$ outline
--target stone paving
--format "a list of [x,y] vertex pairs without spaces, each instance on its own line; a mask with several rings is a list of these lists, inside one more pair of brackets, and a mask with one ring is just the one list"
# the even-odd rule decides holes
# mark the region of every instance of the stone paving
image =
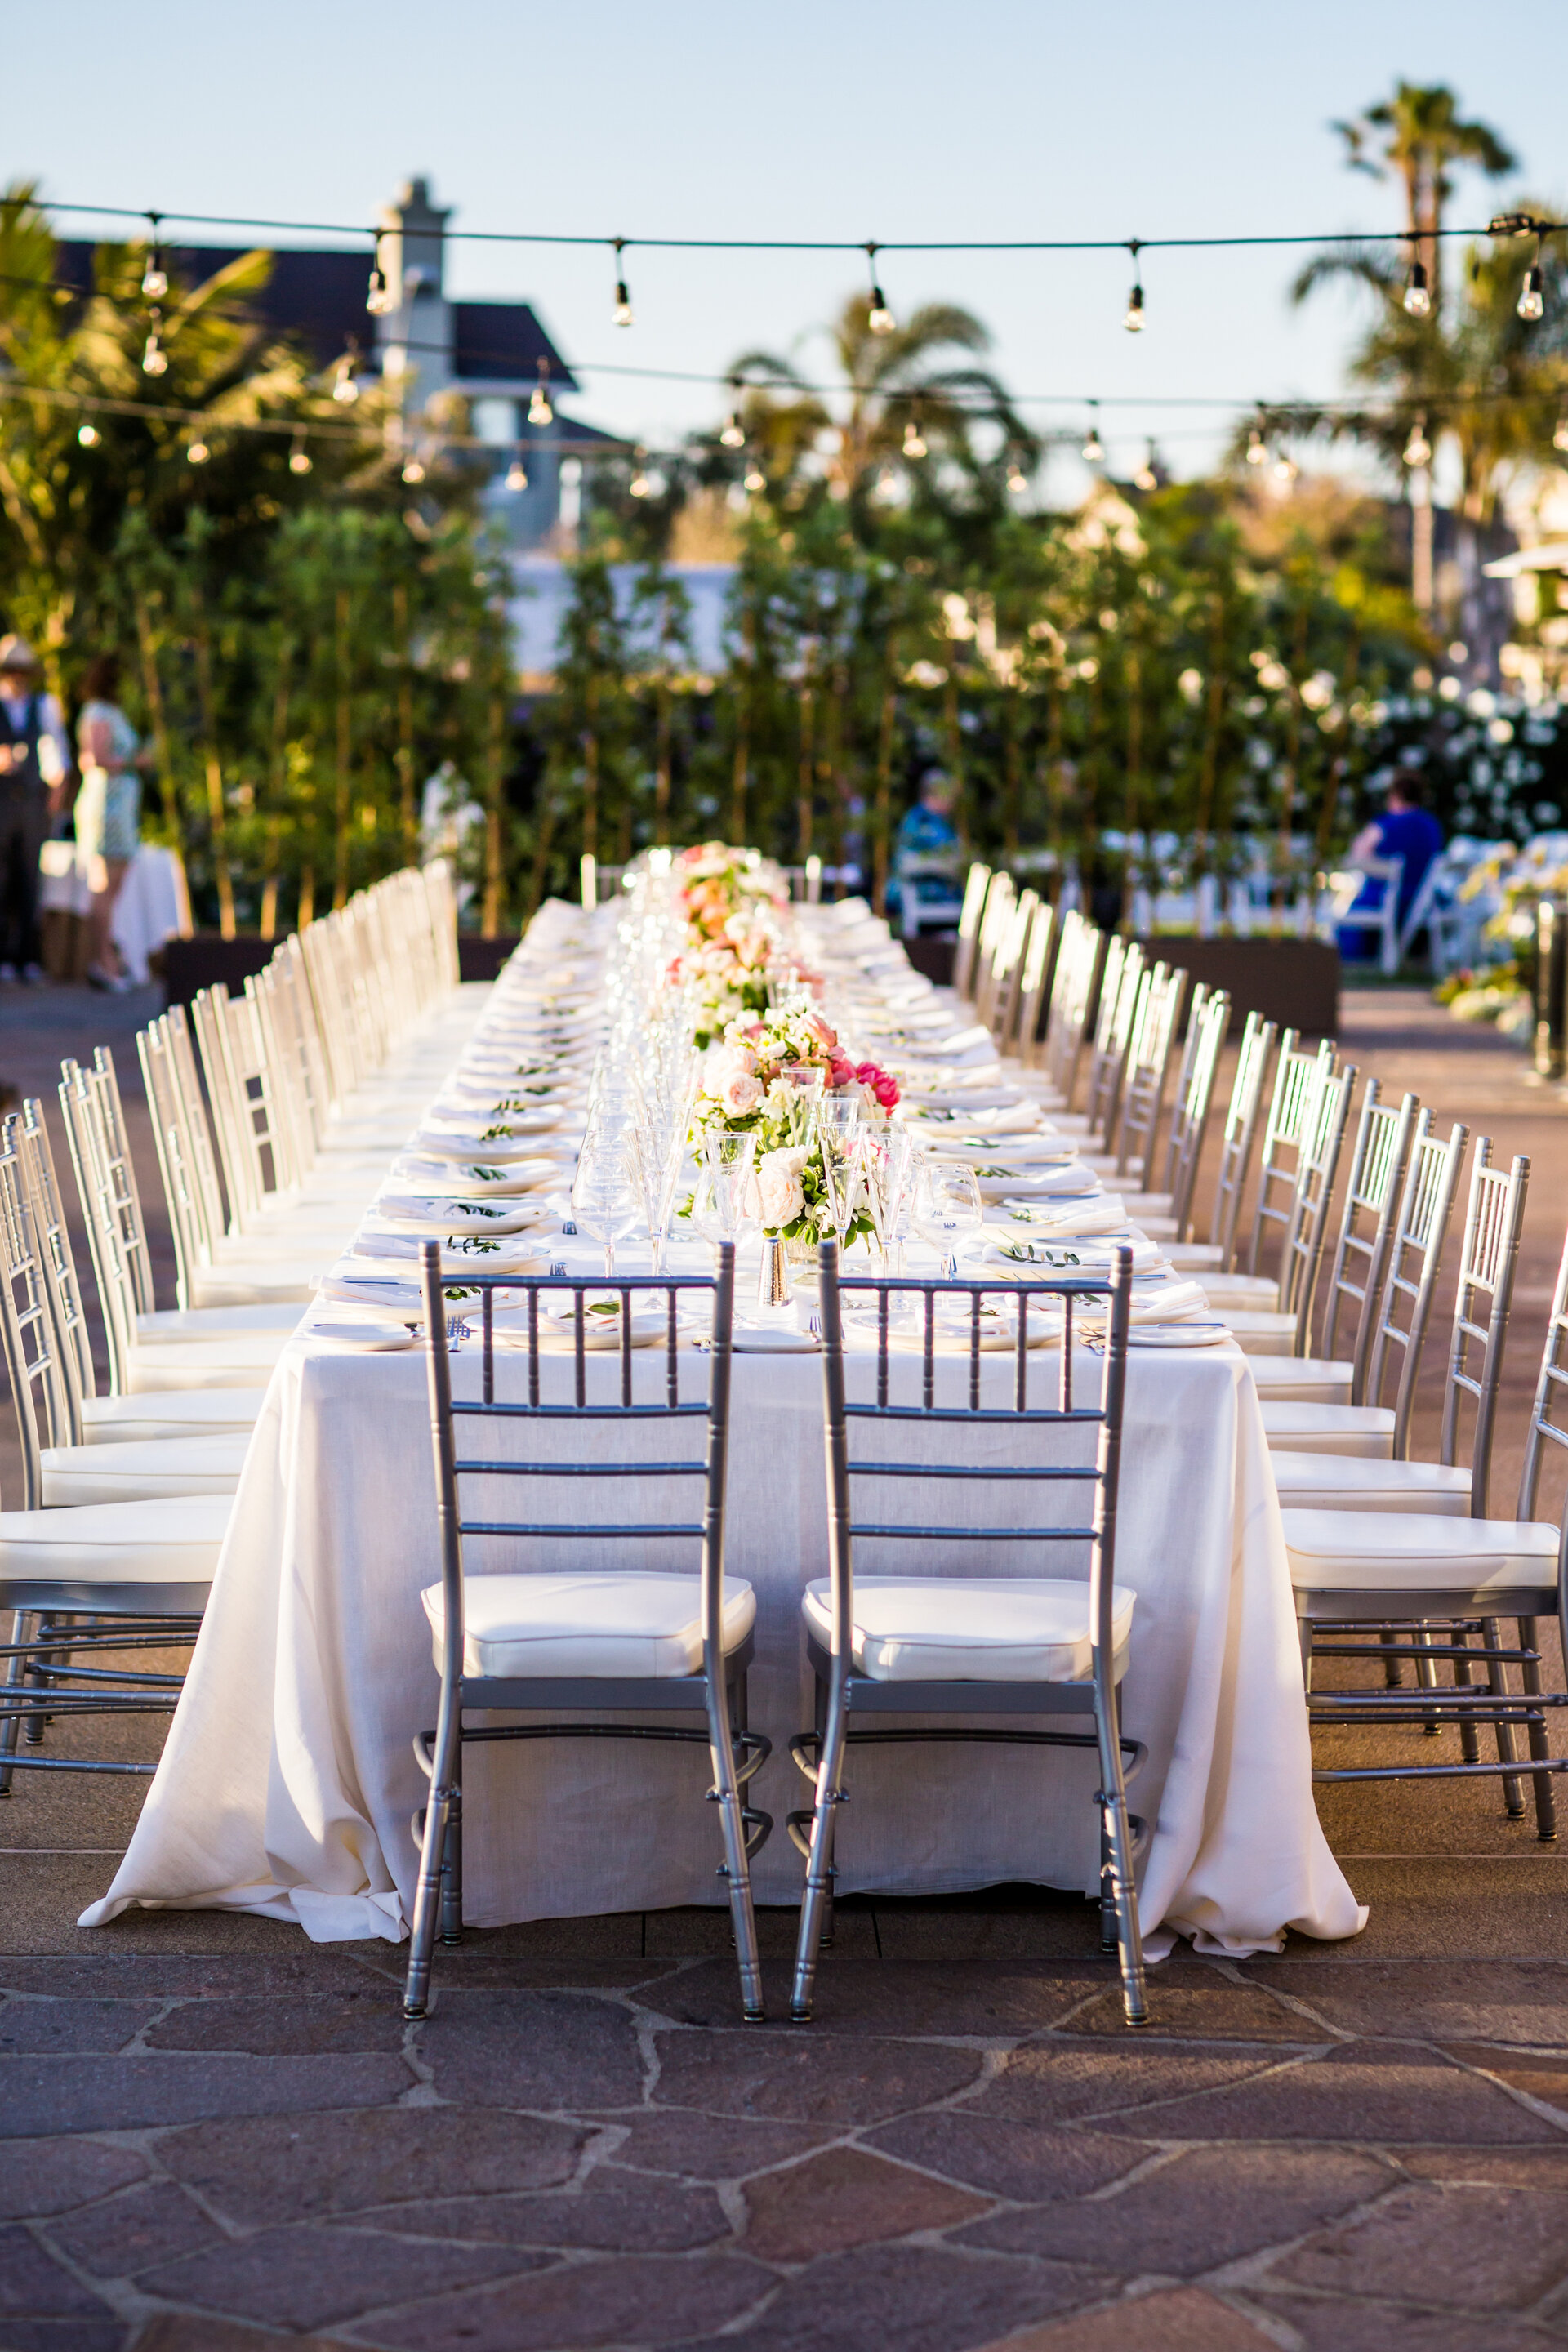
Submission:
[[[847,1902],[820,1973],[816,2024],[741,2027],[723,1919],[702,1912],[540,1924],[479,1933],[437,1958],[437,1999],[425,2024],[401,2021],[398,1950],[385,1944],[310,1948],[291,1927],[224,1914],[139,1913],[90,1935],[73,1917],[110,1877],[142,1784],[32,1781],[0,1819],[0,2352],[238,2352],[283,2340],[445,2351],[866,2352],[1479,2352],[1568,2341],[1568,1921],[1558,1855],[1477,1788],[1324,1789],[1324,1824],[1373,1919],[1362,1938],[1236,1964],[1180,1955],[1152,1974],[1152,2026],[1126,2031],[1090,1905],[1045,1890],[1006,1889],[942,1904]],[[1521,1405],[1563,1217],[1561,1102],[1521,1086],[1518,1059],[1434,1021],[1412,1000],[1365,997],[1348,1007],[1347,1051],[1537,1160],[1509,1414]],[[0,996],[5,1072],[35,1087],[48,1061],[109,1033],[110,1007],[55,992],[32,1032]],[[793,1919],[763,1916],[770,2009],[783,2018]]]

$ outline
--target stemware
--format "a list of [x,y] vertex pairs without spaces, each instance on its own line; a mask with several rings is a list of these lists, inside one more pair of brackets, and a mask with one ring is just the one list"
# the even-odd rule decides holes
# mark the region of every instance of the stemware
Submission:
[[613,1279],[616,1244],[636,1229],[641,1206],[634,1166],[634,1151],[630,1135],[601,1129],[591,1129],[584,1144],[571,1193],[574,1218],[579,1228],[604,1244],[605,1280]]
[[963,1238],[980,1228],[984,1211],[977,1179],[973,1170],[962,1164],[935,1161],[927,1158],[921,1166],[914,1193],[913,1220],[919,1233],[941,1255],[942,1279],[956,1280],[958,1245]]
[[885,1122],[862,1129],[861,1150],[862,1180],[880,1255],[881,1272],[885,1277],[892,1276],[894,1248],[901,1218],[909,1206],[915,1160],[913,1141],[905,1129]]
[[860,1103],[856,1097],[826,1096],[814,1104],[813,1132],[820,1154],[827,1210],[841,1249],[858,1202],[862,1183],[861,1135],[859,1129]]
[[753,1130],[720,1130],[708,1133],[703,1141],[707,1177],[718,1240],[734,1243],[750,1214],[749,1202],[752,1184],[757,1138]]

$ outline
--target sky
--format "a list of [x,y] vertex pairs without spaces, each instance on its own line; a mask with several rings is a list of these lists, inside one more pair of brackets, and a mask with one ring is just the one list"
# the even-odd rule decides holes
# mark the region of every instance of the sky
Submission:
[[[1347,171],[1331,125],[1406,79],[1445,80],[1515,149],[1521,168],[1499,184],[1466,173],[1449,217],[1478,224],[1521,194],[1568,205],[1568,7],[1524,0],[1500,40],[1458,0],[1321,0],[1310,13],[1254,0],[1125,0],[1115,9],[1000,0],[965,8],[922,0],[799,0],[763,8],[692,0],[530,9],[471,0],[459,11],[402,0],[271,0],[264,10],[187,0],[58,0],[7,23],[7,179],[32,178],[59,201],[365,225],[410,174],[426,173],[459,229],[615,236],[931,240],[1321,235],[1400,226],[1400,191]],[[1225,437],[1228,404],[1333,394],[1356,325],[1353,302],[1335,292],[1293,310],[1286,292],[1297,255],[1278,249],[1144,255],[1147,330],[1134,337],[1121,327],[1131,273],[1126,254],[886,254],[879,275],[896,313],[937,298],[967,305],[992,331],[991,363],[1016,394],[1062,396],[1025,410],[1032,424],[1079,431],[1097,395],[1113,471],[1131,471],[1152,435],[1173,473],[1200,471]],[[528,299],[584,383],[575,415],[657,448],[722,413],[721,377],[739,352],[762,346],[825,367],[817,329],[866,278],[858,255],[627,252],[636,325],[615,329],[608,248],[458,244],[450,249],[449,293]],[[1077,459],[1053,459],[1052,488],[1069,493]],[[94,225],[61,213],[61,230],[81,236]]]

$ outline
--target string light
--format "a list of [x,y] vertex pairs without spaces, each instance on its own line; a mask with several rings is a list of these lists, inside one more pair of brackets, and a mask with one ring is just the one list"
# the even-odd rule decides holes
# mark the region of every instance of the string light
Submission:
[[1006,481],[1007,491],[1016,496],[1022,496],[1028,488],[1028,478],[1016,453],[1009,461]]
[[1528,268],[1516,307],[1519,319],[1528,323],[1537,322],[1543,317],[1545,306],[1544,296],[1544,274],[1538,257]]
[[867,322],[868,331],[875,335],[889,335],[896,331],[896,320],[877,278],[876,268],[876,255],[879,249],[875,241],[868,240],[865,244],[871,277]]
[[766,478],[757,461],[753,457],[743,478],[743,487],[746,491],[754,495],[763,492],[766,488]]
[[504,487],[510,492],[520,493],[528,488],[528,478],[521,448],[513,457],[505,478]]
[[1419,258],[1413,257],[1410,263],[1403,296],[1403,306],[1405,312],[1413,318],[1425,319],[1430,315],[1432,306],[1426,268]]
[[1088,436],[1082,446],[1081,454],[1085,462],[1091,465],[1102,464],[1105,457],[1105,450],[1098,431],[1098,403],[1090,402],[1090,420]]
[[402,468],[401,478],[405,485],[416,486],[426,479],[426,467],[416,452],[407,457]]
[[142,372],[153,378],[160,377],[166,373],[169,362],[160,340],[161,314],[154,309],[141,362]]
[[646,469],[646,451],[639,446],[635,452],[636,470],[629,484],[629,493],[634,498],[641,499],[649,497],[652,491],[652,484]]
[[1148,444],[1144,462],[1133,478],[1135,486],[1144,492],[1153,491],[1159,488],[1159,478],[1156,470],[1154,443],[1151,440]]
[[90,449],[98,446],[101,437],[97,428],[89,423],[83,423],[79,428],[77,437],[80,446]]
[[549,361],[542,356],[538,361],[539,381],[531,394],[527,414],[527,421],[531,425],[548,425],[552,420],[554,413],[548,395]]
[[1141,332],[1144,326],[1144,296],[1139,275],[1138,257],[1142,247],[1142,240],[1129,240],[1127,248],[1132,257],[1134,278],[1122,324],[1128,332]]
[[906,424],[902,444],[902,455],[906,459],[917,461],[928,456],[928,446],[921,431],[918,404]]
[[312,469],[312,462],[305,445],[305,437],[302,428],[295,433],[288,462],[290,472],[298,476],[307,476]]
[[381,235],[378,231],[373,248],[373,260],[368,283],[366,309],[372,316],[386,316],[394,310],[396,305],[381,262]]
[[142,281],[142,293],[149,301],[159,302],[167,295],[169,279],[163,265],[158,232],[162,215],[150,210],[146,216],[152,227],[152,244]]
[[1250,428],[1246,457],[1247,464],[1256,467],[1261,467],[1268,460],[1268,448],[1264,433],[1259,426],[1255,425]]
[[1299,474],[1299,468],[1295,461],[1284,451],[1276,457],[1272,469],[1273,479],[1286,489],[1293,483]]
[[626,240],[616,236],[612,242],[616,257],[616,276],[613,318],[615,325],[619,328],[630,328],[634,322],[634,315],[627,285],[623,273],[622,256]]
[[208,445],[199,436],[191,441],[187,447],[186,454],[187,461],[194,466],[203,465],[208,461],[210,455]]
[[336,366],[331,389],[331,396],[338,404],[349,405],[358,401],[357,356],[352,350],[341,358]]
[[1413,425],[1403,452],[1403,459],[1405,465],[1415,468],[1424,467],[1430,464],[1433,452],[1425,429],[1425,414],[1421,413]]
[[719,436],[721,446],[733,450],[744,446],[745,436],[739,413],[731,411]]

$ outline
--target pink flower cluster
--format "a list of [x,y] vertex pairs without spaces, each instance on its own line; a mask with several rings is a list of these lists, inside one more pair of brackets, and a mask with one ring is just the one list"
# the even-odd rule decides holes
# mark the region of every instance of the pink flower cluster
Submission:
[[868,1061],[857,1065],[852,1073],[854,1080],[869,1092],[882,1111],[891,1111],[900,1101],[900,1091],[895,1079],[876,1063]]

